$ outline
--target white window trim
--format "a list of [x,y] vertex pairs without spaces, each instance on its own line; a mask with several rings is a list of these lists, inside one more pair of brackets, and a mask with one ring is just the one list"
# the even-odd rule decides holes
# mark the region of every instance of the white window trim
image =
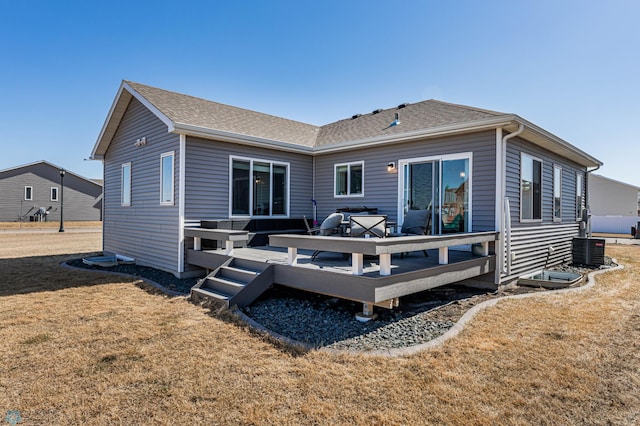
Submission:
[[[128,162],[121,165],[121,171],[120,175],[121,179],[120,193],[121,199],[121,206],[131,206],[132,190],[132,162]],[[127,203],[124,202],[124,170],[128,165],[129,171],[129,202]]]
[[[473,232],[473,181],[473,152],[464,152],[462,153],[438,155],[434,156],[410,158],[406,159],[400,159],[398,162],[398,174],[401,174],[407,164],[415,163],[440,161],[439,172],[439,179],[442,180],[442,162],[454,160],[468,160],[469,164],[469,174],[468,179],[469,183],[468,198],[468,216],[470,231],[468,232]],[[405,214],[403,201],[404,187],[404,178],[398,177],[398,203],[397,207],[398,229],[402,226]],[[437,203],[442,207],[442,191],[439,191],[440,198]]]
[[[175,178],[175,151],[170,151],[161,154],[160,157],[160,205],[167,206],[174,206]],[[171,156],[171,200],[163,200],[163,170],[164,158]]]
[[[530,154],[521,151],[520,156],[519,178],[520,196],[520,223],[538,223],[543,222],[544,212],[543,204],[544,198],[544,164],[543,160]],[[523,198],[522,183],[522,162],[524,156],[531,158],[533,160],[540,162],[541,166],[540,187],[541,219],[523,219],[522,214],[522,202]]]
[[[33,187],[31,186],[25,186],[24,189],[24,200],[27,201],[33,201]],[[27,191],[29,188],[29,197],[27,197]]]
[[[562,198],[563,200],[562,192],[563,170],[562,166],[558,165],[553,165],[553,183],[552,206],[552,212],[553,222],[562,222]],[[558,217],[555,216],[555,189],[556,191],[555,184],[556,186],[555,177],[555,173],[556,169],[560,171],[560,180],[559,184],[560,200],[560,216]]]
[[[334,198],[361,198],[365,196],[365,161],[355,161],[351,162],[340,163],[334,164],[333,185],[333,192]],[[362,171],[362,189],[360,194],[336,194],[336,188],[337,168],[343,166],[348,166],[347,177],[347,190],[350,191],[350,183],[351,175],[350,171],[352,165],[361,165]]]
[[[576,221],[579,222],[582,220],[580,214],[583,207],[582,204],[586,203],[585,202],[585,181],[584,172],[580,171],[576,171],[576,184],[574,197],[575,209]],[[578,182],[579,178],[581,182],[581,195],[580,193],[581,200],[581,204],[579,207],[575,202],[578,195]]]
[[[50,201],[55,202],[59,201],[59,188],[57,187],[51,187],[50,190]],[[55,192],[56,196],[54,199],[53,195],[55,189]]]
[[[290,163],[288,162],[239,156],[229,155],[229,170],[228,168],[229,183],[228,214],[230,219],[237,218],[289,218],[291,209],[290,196],[291,186],[290,188],[291,168]],[[285,166],[287,170],[286,187],[286,192],[287,208],[285,214],[256,215],[250,214],[253,210],[253,189],[254,185],[249,185],[249,215],[234,215],[232,203],[233,199],[233,160],[245,161],[250,163],[250,179],[252,179],[253,173],[253,166],[254,162],[270,163],[271,175],[273,172],[273,165]],[[270,203],[272,208],[273,200],[273,194],[271,191],[270,198]]]

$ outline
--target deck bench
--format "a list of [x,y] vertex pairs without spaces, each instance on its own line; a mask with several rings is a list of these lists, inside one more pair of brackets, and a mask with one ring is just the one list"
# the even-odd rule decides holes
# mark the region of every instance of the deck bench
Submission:
[[233,255],[234,243],[236,241],[248,242],[249,232],[242,230],[216,229],[198,228],[184,228],[184,237],[194,237],[194,250],[198,251],[202,250],[202,245],[201,243],[202,239],[221,241],[225,241],[225,254],[229,256]]

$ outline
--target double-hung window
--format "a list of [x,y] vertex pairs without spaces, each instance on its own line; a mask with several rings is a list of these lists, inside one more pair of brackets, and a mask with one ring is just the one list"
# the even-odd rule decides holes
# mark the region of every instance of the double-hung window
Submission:
[[121,206],[131,206],[131,162],[122,164],[121,169]]
[[174,205],[174,151],[161,154],[160,163],[160,205]]
[[521,220],[526,221],[536,221],[542,219],[542,161],[527,154],[521,153],[521,201],[520,205],[521,211]]
[[338,164],[334,165],[334,197],[343,197],[356,196],[360,197],[364,195],[363,188],[363,174],[364,164],[364,161],[354,162]]
[[24,189],[24,200],[27,201],[32,201],[33,199],[33,187],[31,186],[25,186]]
[[58,201],[58,187],[51,187],[50,190],[50,201]]
[[289,206],[289,163],[235,157],[230,157],[231,164],[230,185],[231,200],[230,211],[231,216],[248,216],[257,217],[288,216]]
[[562,169],[559,165],[554,165],[553,186],[553,221],[562,221],[562,208],[561,204],[562,194]]

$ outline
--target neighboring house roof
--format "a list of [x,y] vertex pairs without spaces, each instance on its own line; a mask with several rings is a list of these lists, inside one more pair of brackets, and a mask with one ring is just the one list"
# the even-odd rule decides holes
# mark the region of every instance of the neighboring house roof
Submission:
[[[44,160],[34,162],[5,169],[0,171],[0,175],[6,172],[17,170],[22,168],[26,168],[34,166],[41,164],[44,164],[48,166],[57,170],[63,169],[63,168],[54,164]],[[94,179],[90,179],[82,176],[67,169],[65,169],[65,174],[70,174],[78,178],[86,181],[96,186],[103,187],[102,180]]]
[[[515,115],[432,100],[403,105],[345,119],[320,127],[164,90],[128,81],[123,81],[92,152],[92,158],[100,160],[104,156],[130,101],[134,97],[144,105],[166,124],[169,132],[298,152],[318,153],[352,149],[379,144],[388,144],[445,135],[503,128],[510,133],[522,128],[521,137],[535,144],[564,156],[584,166],[591,167],[602,165],[600,161],[547,131]],[[392,126],[397,112],[399,124]]]
[[599,179],[620,185],[626,186],[633,189],[637,191],[640,191],[640,187],[630,184],[612,179],[598,174],[593,173],[591,176],[597,179]]

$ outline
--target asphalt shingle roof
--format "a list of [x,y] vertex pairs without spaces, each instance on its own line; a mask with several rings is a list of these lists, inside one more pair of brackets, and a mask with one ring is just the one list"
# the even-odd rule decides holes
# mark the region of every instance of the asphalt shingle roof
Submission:
[[[505,115],[504,113],[480,109],[433,100],[428,100],[400,107],[389,108],[376,113],[364,114],[356,118],[349,118],[322,126],[315,146],[320,146],[381,136],[396,135],[414,131],[468,122]],[[394,122],[397,112],[400,124],[393,126],[389,125]]]
[[319,129],[319,127],[287,119],[219,103],[195,97],[127,81],[129,85],[152,104],[173,122],[205,128],[296,144],[310,147],[314,145]]
[[[499,112],[486,110],[434,100],[430,100],[382,110],[377,113],[363,114],[356,118],[343,119],[320,127],[199,98],[127,81],[129,85],[172,121],[176,123],[279,141],[310,147],[331,145],[342,142],[359,140],[378,136],[397,135],[413,131],[468,122],[505,115]],[[389,126],[395,119],[395,113],[399,114],[400,125]]]

